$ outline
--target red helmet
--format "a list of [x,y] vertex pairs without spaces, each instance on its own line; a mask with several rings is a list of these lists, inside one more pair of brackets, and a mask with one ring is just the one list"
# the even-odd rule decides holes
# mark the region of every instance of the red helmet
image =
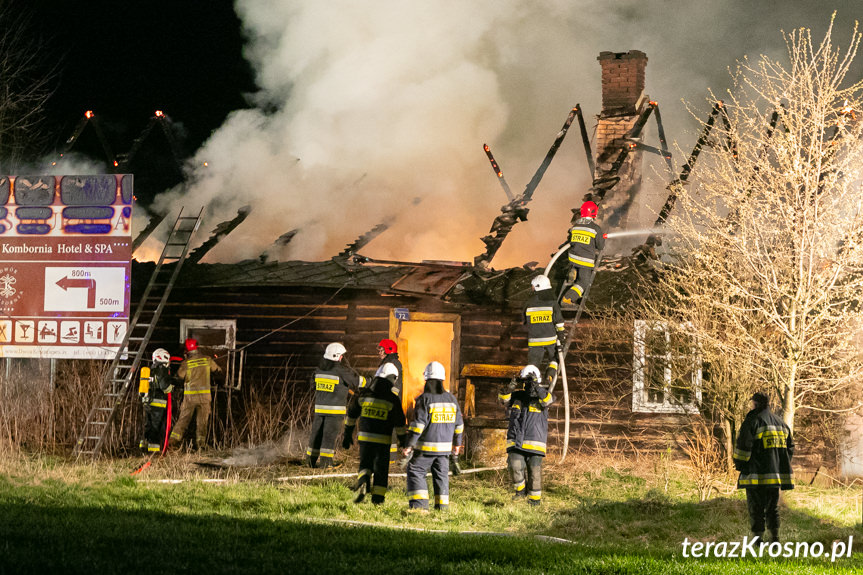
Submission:
[[379,347],[383,348],[384,352],[388,354],[397,352],[397,346],[396,342],[390,339],[382,339],[379,343]]
[[185,349],[187,352],[197,350],[198,348],[198,343],[196,339],[195,339],[190,338],[185,340],[184,345],[185,345]]
[[598,207],[593,201],[587,201],[582,204],[580,211],[581,218],[582,217],[596,218],[598,211]]

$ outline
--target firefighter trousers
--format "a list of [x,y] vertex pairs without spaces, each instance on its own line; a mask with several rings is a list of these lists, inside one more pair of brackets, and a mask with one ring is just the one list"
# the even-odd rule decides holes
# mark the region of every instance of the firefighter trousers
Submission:
[[429,509],[429,496],[426,475],[431,469],[433,486],[435,495],[435,509],[447,509],[449,504],[449,454],[441,455],[429,455],[421,453],[413,455],[407,467],[407,494],[409,501],[409,508]]
[[540,371],[547,360],[547,365],[545,369],[544,378],[544,384],[547,388],[551,384],[558,370],[558,361],[555,344],[540,346],[529,346],[528,353],[527,364],[536,366]]
[[194,416],[196,421],[195,434],[198,450],[206,446],[207,429],[211,408],[210,396],[206,396],[206,401],[194,401],[189,397],[185,397],[182,403],[180,411],[180,415],[170,435],[171,442],[181,442],[185,434],[186,430]]
[[777,486],[755,486],[746,488],[747,504],[750,520],[751,532],[759,534],[764,532],[766,523],[766,528],[772,531],[778,530],[780,525],[778,505],[780,494],[780,488]]
[[383,503],[388,489],[388,476],[390,460],[390,445],[370,442],[359,441],[359,453],[360,459],[358,477],[358,483],[365,482],[367,492],[372,494],[372,503]]
[[148,453],[154,453],[159,452],[165,439],[165,432],[166,426],[169,416],[166,405],[155,405],[151,403],[146,405],[144,409],[145,413],[145,427],[144,436]]
[[541,486],[542,480],[542,468],[543,456],[518,450],[511,450],[508,454],[507,463],[516,497],[526,497],[528,501],[537,503],[541,501],[542,490]]
[[310,467],[326,468],[332,466],[337,438],[342,429],[345,419],[344,414],[320,414],[316,413],[313,419],[312,428],[306,453]]
[[594,269],[573,264],[569,271],[567,284],[568,288],[564,293],[563,299],[569,299],[573,303],[577,302],[579,298],[581,298],[592,282],[594,274]]

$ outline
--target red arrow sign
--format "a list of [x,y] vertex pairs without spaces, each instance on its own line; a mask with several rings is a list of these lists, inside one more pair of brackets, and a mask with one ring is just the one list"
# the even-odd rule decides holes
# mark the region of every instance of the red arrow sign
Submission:
[[95,308],[96,286],[96,281],[93,279],[73,279],[65,276],[55,283],[65,291],[69,288],[85,288],[88,290],[87,297],[87,308]]

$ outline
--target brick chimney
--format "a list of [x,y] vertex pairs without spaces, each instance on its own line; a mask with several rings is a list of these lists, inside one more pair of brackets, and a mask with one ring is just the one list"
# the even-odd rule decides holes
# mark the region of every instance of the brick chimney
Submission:
[[641,185],[641,151],[632,151],[617,171],[613,171],[613,163],[625,146],[629,145],[627,138],[648,100],[644,93],[645,83],[645,70],[648,59],[646,53],[636,50],[625,52],[601,52],[598,58],[602,71],[602,109],[598,119],[596,135],[596,170],[593,189],[586,197],[600,204],[600,219],[612,227],[621,227],[626,225],[629,213]]
[[602,69],[602,115],[620,115],[637,114],[636,105],[645,88],[645,70],[648,59],[646,53],[636,50],[632,50],[627,52],[617,53],[605,51],[600,53],[598,59]]

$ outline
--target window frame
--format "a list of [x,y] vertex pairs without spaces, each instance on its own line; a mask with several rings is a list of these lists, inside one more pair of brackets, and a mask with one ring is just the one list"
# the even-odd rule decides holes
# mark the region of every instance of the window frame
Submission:
[[[632,412],[640,413],[698,414],[702,398],[702,377],[703,363],[699,353],[695,336],[691,334],[694,352],[691,357],[692,365],[692,402],[675,401],[672,386],[672,364],[675,358],[670,344],[671,334],[668,322],[641,320],[635,320],[633,340],[633,373]],[[646,367],[649,359],[663,360],[663,402],[649,401],[646,383]],[[648,330],[661,332],[664,336],[666,345],[665,353],[650,353],[647,343]],[[680,329],[685,334],[690,324],[683,324]]]

